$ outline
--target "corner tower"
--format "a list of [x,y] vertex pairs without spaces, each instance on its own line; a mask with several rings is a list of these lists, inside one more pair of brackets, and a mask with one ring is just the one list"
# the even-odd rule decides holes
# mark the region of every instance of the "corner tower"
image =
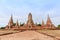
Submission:
[[12,14],[10,18],[10,19],[8,23],[8,24],[5,29],[12,29],[13,27],[13,23],[14,25],[13,20]]
[[13,25],[13,19],[12,14],[8,23],[9,29],[11,29]]
[[51,29],[55,28],[55,27],[50,18],[48,14],[48,16],[46,24],[46,28]]
[[19,27],[18,19],[17,21],[15,27],[17,30]]

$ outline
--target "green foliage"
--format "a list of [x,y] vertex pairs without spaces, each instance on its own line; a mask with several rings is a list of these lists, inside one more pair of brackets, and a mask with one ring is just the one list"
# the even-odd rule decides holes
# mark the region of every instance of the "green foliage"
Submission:
[[60,25],[58,25],[58,28],[60,28]]
[[16,24],[17,23],[12,24],[15,26]]
[[25,24],[23,23],[21,24],[20,22],[20,26],[23,26]]
[[1,27],[0,29],[5,29],[5,27]]
[[41,24],[37,24],[37,26],[41,26]]

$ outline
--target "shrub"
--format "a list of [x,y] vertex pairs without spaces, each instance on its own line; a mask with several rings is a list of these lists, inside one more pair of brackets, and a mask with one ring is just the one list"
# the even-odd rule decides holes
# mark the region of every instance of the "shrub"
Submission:
[[41,26],[41,24],[37,24],[37,26]]
[[5,29],[5,27],[1,27],[0,29]]
[[58,25],[58,28],[60,28],[60,25]]
[[25,24],[23,23],[21,24],[19,25],[22,26]]

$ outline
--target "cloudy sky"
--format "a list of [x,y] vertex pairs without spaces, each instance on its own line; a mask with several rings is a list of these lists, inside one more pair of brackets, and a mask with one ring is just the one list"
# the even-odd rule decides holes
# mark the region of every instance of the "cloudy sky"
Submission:
[[22,23],[27,21],[27,17],[29,12],[31,12],[32,13],[34,22],[37,23],[35,22],[41,23],[42,19],[46,22],[48,13],[54,25],[55,23],[56,27],[59,23],[60,25],[60,0],[0,0],[0,27],[3,26],[7,25],[8,22],[12,13],[14,21],[15,23],[18,18],[20,24],[21,21]]

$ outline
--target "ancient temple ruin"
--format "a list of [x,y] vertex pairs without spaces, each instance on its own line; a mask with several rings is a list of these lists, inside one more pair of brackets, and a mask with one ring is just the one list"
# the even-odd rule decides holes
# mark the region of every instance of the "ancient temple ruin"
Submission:
[[42,19],[42,23],[41,26],[38,26],[38,25],[34,23],[32,16],[32,14],[30,12],[28,15],[28,19],[26,23],[27,24],[25,24],[22,26],[19,25],[18,20],[17,21],[15,25],[14,24],[12,14],[10,19],[8,23],[9,24],[7,24],[5,29],[14,29],[12,30],[16,29],[19,30],[17,29],[22,30],[33,30],[46,29],[55,29],[56,28],[54,24],[52,22],[49,16],[48,14],[48,16],[46,24],[45,24],[43,20]]

